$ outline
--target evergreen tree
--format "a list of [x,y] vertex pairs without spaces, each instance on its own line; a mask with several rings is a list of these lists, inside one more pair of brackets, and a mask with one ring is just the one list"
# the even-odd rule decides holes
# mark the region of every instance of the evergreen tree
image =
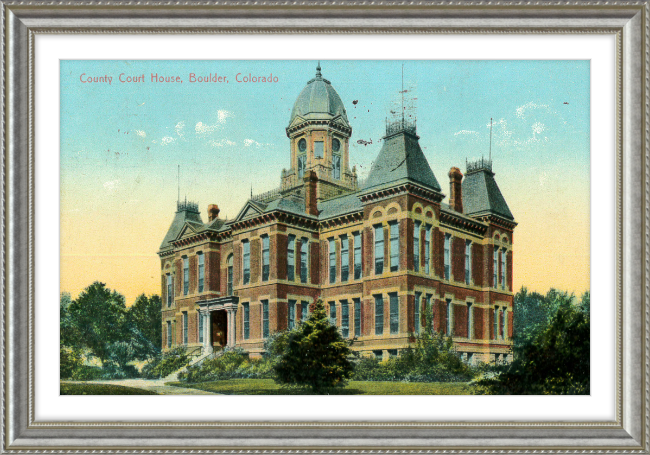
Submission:
[[286,349],[279,361],[274,367],[276,375],[276,382],[286,385],[309,386],[315,394],[325,393],[328,388],[345,385],[345,381],[351,377],[353,370],[353,365],[348,359],[351,353],[347,341],[343,339],[336,327],[329,322],[323,303],[320,299],[312,307],[310,316],[292,334]]

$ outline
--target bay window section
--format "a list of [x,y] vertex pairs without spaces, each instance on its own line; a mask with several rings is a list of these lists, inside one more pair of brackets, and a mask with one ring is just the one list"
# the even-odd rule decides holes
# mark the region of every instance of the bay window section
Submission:
[[335,283],[336,279],[336,249],[335,240],[331,237],[328,242],[329,254],[329,283]]
[[354,279],[357,280],[361,278],[362,274],[362,252],[361,235],[359,232],[355,232],[353,237],[354,245]]
[[349,240],[347,235],[343,235],[341,238],[341,282],[347,282],[349,275]]
[[384,240],[383,225],[378,225],[374,227],[375,243],[375,274],[379,275],[383,273],[384,259]]
[[295,235],[288,235],[287,256],[287,279],[290,281],[294,281],[295,277]]
[[393,272],[397,271],[399,268],[399,227],[398,222],[392,222],[389,224],[390,236],[390,271]]
[[248,241],[244,241],[243,244],[243,285],[250,283],[250,244]]
[[270,240],[268,235],[261,235],[262,243],[262,281],[268,281],[270,272]]

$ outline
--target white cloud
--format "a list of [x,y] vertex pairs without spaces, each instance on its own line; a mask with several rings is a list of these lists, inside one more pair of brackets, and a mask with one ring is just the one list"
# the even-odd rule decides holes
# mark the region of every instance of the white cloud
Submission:
[[454,136],[463,135],[477,135],[478,137],[479,133],[478,132],[469,130],[462,130],[455,133],[454,132]]
[[546,129],[546,128],[544,124],[540,122],[537,122],[532,125],[533,135],[540,134]]
[[209,144],[214,147],[232,146],[236,146],[236,142],[231,141],[227,139],[223,139],[219,141],[213,140],[209,141]]
[[249,147],[253,145],[258,146],[256,147],[262,146],[262,144],[252,139],[246,139],[242,142],[244,142],[244,146]]
[[225,124],[227,118],[232,117],[233,113],[229,111],[223,110],[217,110],[217,121],[213,124],[206,124],[202,122],[198,122],[195,126],[195,132],[200,135],[212,133],[218,129],[221,125]]
[[174,138],[169,136],[166,136],[161,139],[161,145],[166,145],[171,143],[175,140]]
[[532,101],[528,103],[518,107],[516,110],[516,116],[519,118],[525,118],[526,111],[529,110],[543,109],[547,111],[549,111],[549,106],[544,104],[537,104]]
[[146,136],[146,133],[142,130],[135,130],[135,133],[139,136],[143,138],[147,137]]
[[117,180],[108,181],[103,184],[104,187],[109,193],[112,192],[117,189],[119,183],[119,179],[115,179]]
[[183,121],[181,121],[176,124],[175,129],[176,132],[179,137],[183,137],[184,136],[184,132],[185,122]]

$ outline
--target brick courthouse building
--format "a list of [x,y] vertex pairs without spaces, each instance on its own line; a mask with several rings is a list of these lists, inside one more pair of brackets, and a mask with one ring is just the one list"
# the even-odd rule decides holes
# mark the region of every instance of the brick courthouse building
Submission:
[[203,222],[196,203],[181,202],[158,253],[161,258],[163,349],[184,345],[196,353],[236,345],[257,356],[263,352],[264,339],[275,332],[294,327],[308,315],[310,303],[322,298],[330,317],[345,338],[357,338],[351,348],[378,356],[394,355],[413,341],[412,334],[423,330],[425,308],[432,308],[434,329],[453,337],[456,346],[467,361],[506,360],[511,354],[513,319],[512,267],[514,219],[496,183],[491,162],[484,160],[468,164],[464,176],[456,166],[450,169],[448,202],[420,147],[415,125],[404,119],[388,124],[381,148],[364,185],[358,185],[356,171],[349,168],[349,141],[352,131],[344,105],[329,81],[323,78],[319,64],[315,78],[309,81],[295,102],[286,133],[290,141],[291,169],[283,170],[279,189],[251,198],[233,220],[223,221],[216,204],[208,206],[207,222]]

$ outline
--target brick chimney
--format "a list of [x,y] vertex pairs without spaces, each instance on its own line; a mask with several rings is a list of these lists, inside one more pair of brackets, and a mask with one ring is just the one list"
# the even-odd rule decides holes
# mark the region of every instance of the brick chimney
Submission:
[[461,186],[463,175],[460,170],[460,169],[456,167],[452,167],[449,172],[450,184],[450,193],[449,204],[452,210],[463,213],[462,195],[462,186]]
[[217,204],[210,204],[208,207],[208,219],[210,222],[217,218],[219,214],[220,210]]
[[315,171],[311,170],[306,174],[304,178],[305,188],[305,194],[306,210],[307,214],[316,216],[318,215],[317,202],[317,184],[318,178]]

